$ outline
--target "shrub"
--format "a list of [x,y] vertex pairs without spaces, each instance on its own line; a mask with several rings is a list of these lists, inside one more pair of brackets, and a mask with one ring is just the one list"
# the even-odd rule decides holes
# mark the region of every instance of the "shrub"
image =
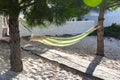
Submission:
[[[120,25],[112,24],[112,25],[104,28],[104,36],[107,37],[113,37],[119,39],[120,39]],[[94,32],[89,35],[97,36],[95,35],[97,34],[95,30]]]

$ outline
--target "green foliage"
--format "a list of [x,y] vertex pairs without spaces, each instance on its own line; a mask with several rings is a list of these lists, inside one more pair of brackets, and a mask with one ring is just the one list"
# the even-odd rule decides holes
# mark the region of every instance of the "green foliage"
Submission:
[[104,5],[106,9],[112,11],[110,10],[114,10],[118,8],[120,4],[120,1],[118,0],[104,0]]
[[101,4],[103,0],[83,0],[86,5],[90,7],[96,7]]
[[88,10],[89,8],[84,5],[82,1],[83,0],[0,0],[0,12],[3,13],[3,12],[8,14],[10,16],[18,17],[20,13],[24,14],[24,17],[29,25],[33,26],[34,25],[41,25],[39,24],[45,25],[45,23],[43,22],[49,21],[51,23],[61,24],[65,22],[67,20],[74,17],[79,17],[83,15],[88,12]]
[[[119,0],[0,0],[0,13],[6,13],[10,16],[18,17],[20,13],[23,13],[27,22],[31,25],[42,24],[44,25],[45,23],[43,22],[47,21],[58,24],[62,24],[63,23],[67,20],[73,17],[80,17],[85,14],[89,11],[89,8],[85,5],[84,4],[85,3],[92,6],[92,7],[98,5],[102,2],[103,5],[103,2],[106,6],[103,7],[108,8],[109,6],[113,6],[113,4],[116,4]],[[84,3],[82,2],[84,1]]]
[[[32,25],[39,24],[39,23],[44,25],[45,24],[44,21],[48,21],[54,23],[58,24],[56,25],[62,24],[67,20],[73,17],[77,17],[83,15],[87,12],[88,12],[88,10],[86,6],[83,6],[83,2],[79,0],[46,0],[48,1],[44,0],[45,1],[41,0],[37,0],[37,1],[33,7],[32,5],[29,9],[29,11],[27,8],[23,10],[23,12],[25,15],[25,17],[30,25]],[[81,9],[85,11],[83,11],[79,10]],[[46,3],[47,1],[47,5]],[[48,5],[49,3],[49,7]]]
[[[89,4],[92,8],[91,9],[91,10],[99,12],[97,11],[100,10],[100,7],[104,9],[106,11],[107,10],[111,10],[109,11],[115,10],[119,7],[120,3],[120,1],[118,0],[101,0],[103,1],[95,0],[84,0],[84,2],[87,1],[89,7]],[[92,5],[95,6],[93,5],[94,3],[101,3],[97,5],[97,4],[96,5],[98,6],[92,7]],[[92,3],[89,1],[94,1]],[[87,5],[87,4],[86,3],[86,5]]]
[[[112,25],[104,28],[104,36],[109,37],[113,37],[119,39],[120,39],[120,25],[112,24]],[[96,36],[96,31],[95,31],[91,34],[89,35],[92,35]]]
[[17,16],[18,16],[20,11],[20,7],[17,0],[0,0],[0,13],[4,13],[8,15]]
[[104,32],[105,36],[107,36],[112,37],[120,39],[120,25],[113,24],[113,25],[108,27],[104,29],[105,33]]

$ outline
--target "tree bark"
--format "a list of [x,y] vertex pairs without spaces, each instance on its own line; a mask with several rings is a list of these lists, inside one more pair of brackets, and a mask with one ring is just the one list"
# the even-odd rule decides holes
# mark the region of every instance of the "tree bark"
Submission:
[[18,18],[9,16],[9,27],[10,41],[10,60],[11,70],[15,72],[21,72],[23,70],[23,66],[21,58],[21,54],[20,43],[19,27],[19,25]]
[[99,28],[97,30],[97,55],[102,56],[104,56],[104,25],[103,27],[104,17],[105,9],[102,7],[100,7],[100,10],[98,20],[98,24]]

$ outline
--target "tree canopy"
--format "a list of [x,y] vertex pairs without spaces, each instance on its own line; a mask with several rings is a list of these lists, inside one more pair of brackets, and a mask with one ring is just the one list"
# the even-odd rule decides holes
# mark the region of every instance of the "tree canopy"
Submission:
[[84,6],[83,1],[81,0],[0,0],[0,12],[4,12],[8,14],[8,15],[17,16],[21,13],[25,16],[24,17],[29,24],[32,25],[40,24],[44,24],[44,21],[47,21],[52,22],[58,24],[60,24],[64,22],[70,18],[71,17],[77,17],[83,15],[87,12],[88,12],[88,7]]

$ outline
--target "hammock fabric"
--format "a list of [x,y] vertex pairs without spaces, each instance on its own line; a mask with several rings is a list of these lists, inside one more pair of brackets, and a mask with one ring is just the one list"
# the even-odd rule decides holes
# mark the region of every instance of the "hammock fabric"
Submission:
[[31,38],[31,41],[40,42],[47,45],[52,46],[62,47],[72,45],[78,42],[87,36],[98,28],[99,27],[94,26],[96,27],[93,27],[81,34],[73,37],[64,38],[60,37],[55,37],[47,36],[36,38]]

